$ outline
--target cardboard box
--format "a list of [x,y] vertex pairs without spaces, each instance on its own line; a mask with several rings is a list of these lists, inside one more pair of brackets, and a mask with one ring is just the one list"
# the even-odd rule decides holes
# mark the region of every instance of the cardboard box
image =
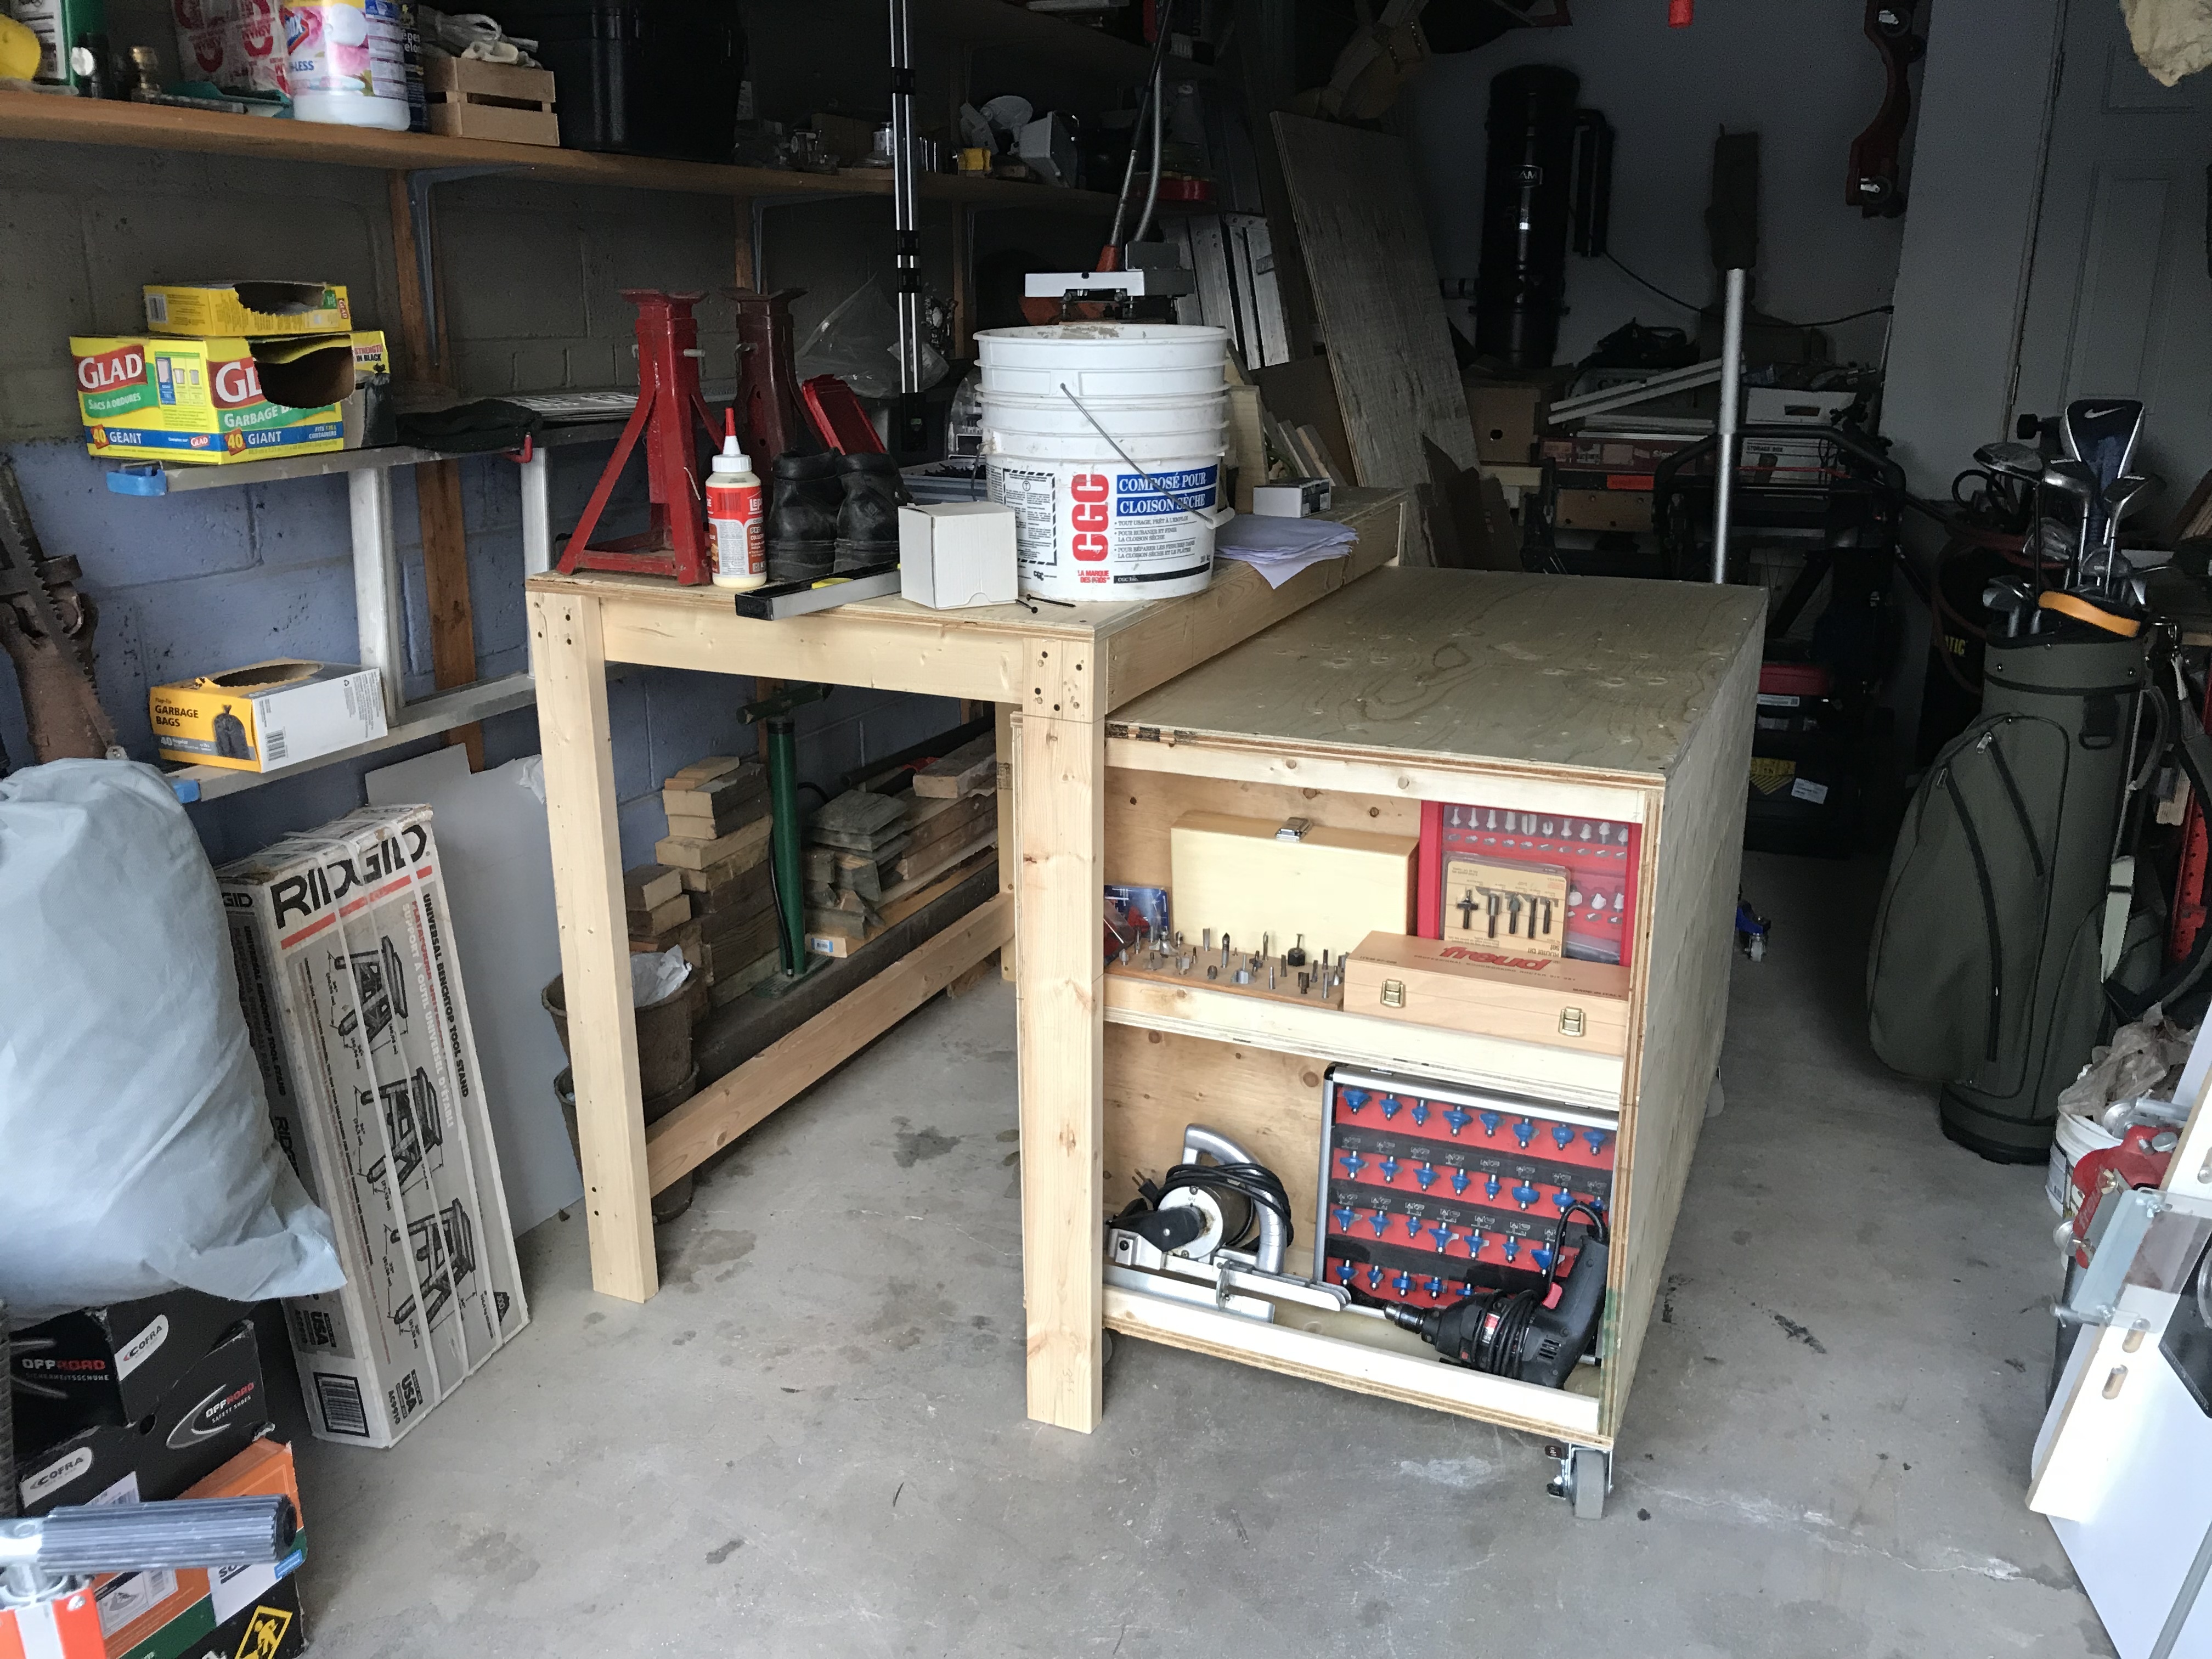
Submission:
[[1328,478],[1293,478],[1256,485],[1251,492],[1251,512],[1256,515],[1299,518],[1326,511],[1332,503],[1333,489]]
[[176,337],[268,337],[341,334],[351,331],[352,321],[347,289],[343,286],[309,282],[212,281],[183,283],[144,285],[142,290],[148,329],[153,334]]
[[315,831],[289,836],[218,872],[249,1034],[260,1065],[276,1137],[312,1195],[331,1216],[347,1283],[340,1291],[287,1302],[288,1323],[313,1430],[320,1438],[389,1446],[528,1322],[428,809],[409,805],[362,809]]
[[1548,399],[1544,387],[1533,384],[1491,381],[1470,377],[1462,381],[1473,426],[1478,462],[1486,465],[1526,465],[1535,459],[1537,444],[1545,425]]
[[965,501],[899,507],[901,596],[933,610],[1013,603],[1017,596],[1016,517],[1012,508],[998,502]]
[[[70,341],[88,450],[94,456],[211,464],[339,450],[347,447],[346,402],[359,389],[389,379],[390,360],[381,332],[274,337],[71,337]],[[365,405],[355,423],[360,432],[374,425]]]
[[269,1418],[256,1336],[250,1325],[231,1335],[185,1369],[145,1420],[93,1426],[39,1450],[18,1449],[15,1464],[21,1511],[34,1516],[64,1505],[173,1498],[209,1475],[259,1436]]
[[369,667],[277,659],[152,689],[149,694],[149,718],[162,758],[258,773],[298,763],[383,737],[387,730],[380,672]]
[[67,1313],[16,1332],[12,1343],[15,1445],[24,1448],[41,1448],[91,1427],[135,1423],[155,1411],[182,1376],[252,1314],[251,1307],[181,1289],[153,1297]]
[[1856,391],[1807,391],[1784,388],[1753,386],[1745,388],[1744,421],[1748,424],[1831,424],[1858,399]]

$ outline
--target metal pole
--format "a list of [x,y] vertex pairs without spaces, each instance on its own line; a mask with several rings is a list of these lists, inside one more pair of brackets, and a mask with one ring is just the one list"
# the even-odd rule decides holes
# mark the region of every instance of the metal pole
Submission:
[[1713,521],[1712,582],[1723,585],[1728,580],[1729,545],[1737,459],[1737,437],[1740,418],[1746,271],[1739,268],[1727,271]]
[[809,968],[805,937],[805,910],[794,721],[789,711],[771,714],[764,722],[772,820],[771,860],[779,918],[779,944],[782,971],[788,977],[799,977]]
[[908,398],[920,392],[920,265],[913,109],[914,76],[910,46],[908,0],[889,0],[890,42],[892,149],[897,295],[896,302],[901,393]]

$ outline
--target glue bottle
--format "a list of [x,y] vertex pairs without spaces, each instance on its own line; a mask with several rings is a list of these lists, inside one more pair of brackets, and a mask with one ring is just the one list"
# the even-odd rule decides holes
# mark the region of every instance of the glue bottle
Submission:
[[726,416],[726,434],[721,453],[714,458],[705,488],[709,545],[714,559],[713,585],[726,590],[743,591],[762,587],[767,581],[760,479],[750,470],[750,459],[740,450],[732,410]]

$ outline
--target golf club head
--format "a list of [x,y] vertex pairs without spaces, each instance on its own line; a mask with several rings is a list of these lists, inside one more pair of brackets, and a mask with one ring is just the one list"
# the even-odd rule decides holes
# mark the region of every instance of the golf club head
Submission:
[[2070,458],[2090,466],[2102,486],[2125,474],[2141,432],[2145,408],[2139,399],[2123,398],[2084,398],[2069,403],[2060,420],[2062,441]]
[[1975,463],[1985,469],[2033,483],[2040,481],[2046,460],[2040,451],[2030,444],[2014,442],[2000,442],[1984,446],[1974,452]]
[[2103,489],[2101,499],[2102,505],[2112,520],[2115,522],[2124,519],[2134,501],[2146,491],[2156,485],[2157,478],[2148,475],[2125,475],[2115,479]]
[[2090,466],[2076,459],[2058,459],[2044,464],[2039,482],[2042,487],[2057,490],[2074,497],[2086,505],[2094,500],[2099,491],[2098,476]]

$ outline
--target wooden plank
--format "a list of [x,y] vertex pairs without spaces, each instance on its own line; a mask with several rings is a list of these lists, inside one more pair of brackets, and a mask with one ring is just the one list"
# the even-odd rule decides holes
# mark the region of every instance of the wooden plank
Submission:
[[989,787],[995,776],[996,761],[995,738],[982,736],[963,745],[951,754],[915,772],[911,789],[916,798],[955,799]]
[[635,939],[659,934],[692,917],[691,896],[679,889],[675,896],[656,906],[643,910],[631,906],[626,912],[631,935]]
[[1103,1067],[1102,960],[1097,940],[1103,874],[1103,730],[1091,705],[1091,658],[1042,649],[1020,726],[1018,766],[1019,856],[1017,946],[1023,967],[1018,1005],[1028,1416],[1088,1433],[1102,1411],[1101,1094]]
[[966,863],[978,854],[995,847],[999,836],[994,824],[987,824],[981,832],[954,846],[937,845],[922,856],[910,854],[896,861],[895,871],[903,872],[911,867],[912,874],[901,874],[897,882],[882,890],[881,897],[886,902],[896,902],[934,880],[942,872]]
[[655,856],[661,864],[688,872],[703,872],[719,867],[747,868],[764,857],[772,831],[772,819],[765,815],[728,833],[707,841],[674,834],[655,843]]
[[886,896],[878,911],[886,927],[895,925],[965,881],[985,867],[986,856],[993,851],[988,846],[968,850],[964,857],[957,858],[930,875],[902,885],[907,890],[896,891],[896,896]]
[[1376,1019],[1327,1007],[1238,994],[1201,985],[1178,985],[1110,973],[1103,986],[1109,1025],[1123,1025],[1296,1054],[1326,1054],[1333,1060],[1386,1070],[1410,1072],[1469,1085],[1545,1096],[1571,1103],[1617,1111],[1624,1097],[1626,1066],[1620,1056],[1577,1054],[1480,1034]]
[[1427,436],[1462,468],[1476,464],[1472,428],[1442,302],[1423,210],[1403,142],[1390,134],[1278,112],[1272,119],[1303,258],[1358,480],[1363,484],[1412,487],[1428,482],[1420,440]]
[[[1017,711],[1006,702],[994,704],[998,766],[995,787],[1000,891],[1012,897],[1016,890],[1016,871],[1018,844],[1016,833],[1014,777],[1016,750],[1013,725]],[[1016,949],[1012,940],[1000,951],[1000,973],[1006,981],[1016,979]]]
[[1255,569],[1224,561],[1206,590],[1186,599],[1157,603],[1144,613],[1101,628],[1106,664],[1105,708],[1113,710],[1359,580],[1400,556],[1406,498],[1400,493],[1376,495],[1362,492],[1325,515],[1358,526],[1361,538],[1344,557],[1310,567],[1273,589]]
[[650,909],[678,896],[684,890],[678,872],[656,863],[636,866],[623,872],[623,880],[626,909]]
[[949,847],[974,842],[988,830],[995,804],[994,794],[987,792],[957,802],[944,803],[954,810],[933,813],[909,830],[908,845],[900,862],[921,867],[921,864],[941,854]]
[[1753,626],[1697,726],[1691,745],[1664,790],[1655,850],[1646,842],[1646,870],[1656,872],[1638,896],[1644,915],[1637,956],[1643,1011],[1631,1075],[1636,1108],[1625,1116],[1615,1181],[1615,1244],[1609,1275],[1606,1425],[1617,1432],[1663,1269],[1668,1243],[1717,1070],[1725,1023],[1754,708],[1763,629]]
[[1255,376],[1268,412],[1287,430],[1294,433],[1310,428],[1318,430],[1323,453],[1334,458],[1352,455],[1327,356],[1316,355],[1262,368]]
[[1570,1436],[1577,1444],[1611,1449],[1611,1437],[1599,1431],[1599,1401],[1586,1395],[1501,1378],[1400,1352],[1337,1339],[1286,1323],[1265,1323],[1205,1308],[1108,1288],[1103,1297],[1106,1322],[1115,1332],[1405,1403],[1459,1414],[1536,1434]]
[[[1547,767],[1635,783],[1668,774],[1738,662],[1746,632],[1760,625],[1765,598],[1759,589],[1698,584],[1485,572],[1394,569],[1357,582],[1323,612],[1304,613],[1208,661],[1156,693],[1116,708],[1116,720],[1127,725],[1350,750]],[[1348,638],[1366,642],[1358,653],[1343,649]]]
[[645,1139],[651,1189],[658,1192],[746,1132],[863,1048],[1005,941],[1013,922],[1004,897],[993,897],[781,1040],[717,1079],[651,1127]]
[[594,1287],[604,1293],[642,1302],[657,1290],[639,1075],[634,1031],[605,661],[593,604],[574,596],[532,594],[529,596],[532,669],[538,686],[552,859]]

